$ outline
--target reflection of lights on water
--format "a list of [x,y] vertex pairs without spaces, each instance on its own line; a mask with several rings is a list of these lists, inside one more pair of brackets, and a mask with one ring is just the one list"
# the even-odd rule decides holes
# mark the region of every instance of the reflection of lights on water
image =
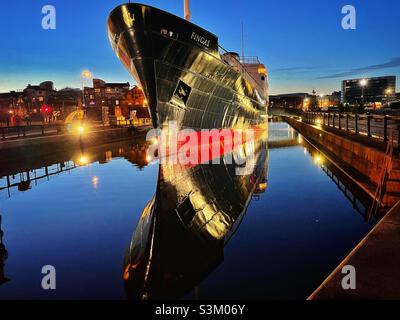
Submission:
[[293,138],[294,136],[294,129],[291,127],[289,128],[290,132],[289,130],[290,134],[289,132],[289,138]]
[[78,163],[81,165],[85,165],[88,164],[89,160],[87,156],[83,155],[78,159]]
[[304,156],[305,155],[307,155],[307,150],[305,146],[303,149]]
[[98,183],[99,179],[97,176],[94,176],[92,179],[92,184],[94,188],[97,188]]
[[301,144],[302,144],[303,140],[302,136],[300,135],[298,135],[298,143]]
[[323,163],[323,157],[319,154],[315,154],[317,155],[314,155],[313,159],[315,164],[320,165],[324,164]]
[[106,161],[108,161],[112,160],[112,151],[110,150],[108,151],[106,151],[105,154]]

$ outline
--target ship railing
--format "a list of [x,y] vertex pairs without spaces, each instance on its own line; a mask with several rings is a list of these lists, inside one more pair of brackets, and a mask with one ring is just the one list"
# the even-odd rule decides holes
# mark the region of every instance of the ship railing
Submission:
[[[259,87],[258,83],[257,82],[253,77],[253,76],[246,71],[246,63],[242,63],[242,61],[253,61],[248,63],[252,65],[254,61],[259,61],[256,63],[260,63],[258,57],[254,56],[244,57],[238,59],[235,55],[230,55],[230,58],[234,59],[240,69],[239,71],[242,73],[242,77],[249,81],[253,86],[258,87]],[[229,54],[230,52],[223,48],[222,46],[218,45],[219,50],[218,51],[220,55],[220,59],[226,63],[233,67],[229,62],[224,59],[223,55],[225,54]]]
[[261,64],[259,60],[258,56],[244,56],[246,57],[241,57],[240,59],[240,63],[243,64]]
[[[239,59],[232,55],[231,57],[233,57],[238,63],[244,67],[245,64],[261,64],[261,62],[259,60],[258,56],[248,56],[240,57]],[[218,44],[219,51],[219,53],[222,57],[224,54],[228,54],[231,53],[219,45]]]

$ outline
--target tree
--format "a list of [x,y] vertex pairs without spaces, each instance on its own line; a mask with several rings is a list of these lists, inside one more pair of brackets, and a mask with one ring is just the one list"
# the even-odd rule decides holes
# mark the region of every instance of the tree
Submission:
[[314,91],[313,89],[312,94],[310,98],[309,107],[312,110],[318,110],[319,108],[319,102],[317,97],[316,94],[315,89]]

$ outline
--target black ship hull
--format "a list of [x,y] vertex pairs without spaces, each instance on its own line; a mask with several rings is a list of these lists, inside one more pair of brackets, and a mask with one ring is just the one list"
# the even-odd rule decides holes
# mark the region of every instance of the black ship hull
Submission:
[[126,4],[115,8],[108,18],[108,29],[110,41],[115,52],[124,65],[141,86],[147,100],[154,127],[164,127],[170,121],[176,121],[178,128],[207,129],[236,128],[244,129],[262,126],[266,126],[266,97],[262,98],[257,90],[246,80],[241,71],[234,68],[222,60],[219,50],[217,37],[209,32],[185,20],[163,11],[152,7],[138,4]]
[[143,211],[132,238],[125,258],[124,269],[124,280],[127,296],[131,299],[178,299],[188,293],[224,261],[224,248],[238,229],[245,215],[248,206],[253,196],[263,194],[267,185],[268,158],[265,136],[255,141],[255,160],[253,168],[245,175],[236,175],[236,165],[223,163],[217,165],[203,164],[189,168],[178,165],[160,165],[156,193]]
[[[156,193],[144,210],[132,238],[125,261],[124,278],[127,295],[134,299],[179,298],[192,289],[223,260],[224,246],[231,237],[242,220],[253,194],[265,190],[260,186],[265,185],[267,157],[266,141],[267,133],[266,87],[249,79],[250,71],[244,70],[237,59],[230,64],[227,56],[220,55],[217,36],[185,20],[153,7],[137,4],[126,4],[113,9],[108,20],[108,31],[111,44],[118,57],[141,86],[146,97],[154,127],[168,130],[172,121],[176,129],[193,129],[197,132],[206,129],[224,129],[240,133],[248,129],[255,129],[253,138],[231,148],[226,152],[246,157],[253,153],[254,167],[244,174],[237,174],[237,166],[225,160],[225,151],[217,154],[221,161],[216,164],[208,164],[203,161],[197,162],[193,165],[171,164],[160,161],[159,175]],[[264,80],[262,75],[255,72],[260,80]],[[253,71],[262,64],[254,64]],[[216,145],[221,146],[222,139]],[[210,147],[206,142],[205,149]]]

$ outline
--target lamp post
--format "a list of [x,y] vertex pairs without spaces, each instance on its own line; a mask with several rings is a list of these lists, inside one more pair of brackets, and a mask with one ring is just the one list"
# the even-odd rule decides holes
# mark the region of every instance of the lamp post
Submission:
[[310,99],[308,98],[304,98],[303,103],[303,110],[307,112],[308,110],[309,103]]
[[389,95],[391,95],[393,91],[391,90],[393,89],[389,88],[385,90],[386,98],[386,103],[389,103]]
[[89,70],[85,70],[81,73],[82,87],[82,106],[85,106],[84,93],[84,83],[85,79],[89,79],[92,78],[92,74]]
[[84,89],[84,83],[85,79],[89,79],[92,78],[92,74],[89,70],[85,70],[81,72],[82,89],[82,108],[84,112],[84,120],[86,117],[86,113],[84,107],[86,106],[85,102]]
[[368,83],[367,79],[362,79],[360,80],[361,92],[362,90],[361,96],[362,100],[362,104],[364,107],[364,93],[365,87],[366,87]]

